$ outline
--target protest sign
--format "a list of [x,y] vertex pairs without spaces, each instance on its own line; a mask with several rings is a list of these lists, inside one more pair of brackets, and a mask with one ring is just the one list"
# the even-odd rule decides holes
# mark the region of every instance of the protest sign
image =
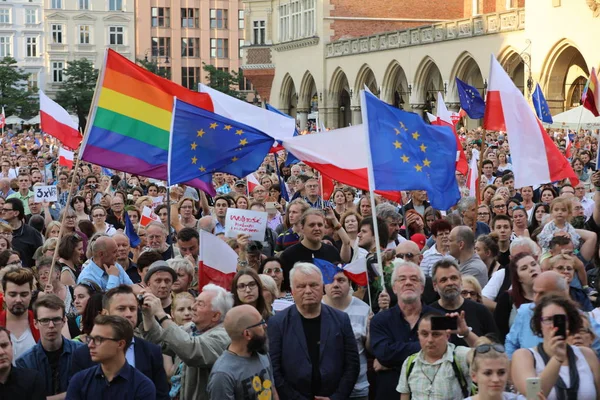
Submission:
[[264,239],[267,222],[267,214],[268,213],[241,209],[228,208],[227,210],[225,226],[225,237],[237,237],[238,234],[245,234],[250,236],[249,240],[263,241]]
[[152,209],[155,209],[158,205],[163,204],[164,198],[164,196],[160,196],[156,197],[153,197],[152,200],[153,200]]
[[32,189],[34,189],[34,200],[36,203],[49,202],[53,202],[57,201],[57,188],[54,184],[50,186],[36,186]]

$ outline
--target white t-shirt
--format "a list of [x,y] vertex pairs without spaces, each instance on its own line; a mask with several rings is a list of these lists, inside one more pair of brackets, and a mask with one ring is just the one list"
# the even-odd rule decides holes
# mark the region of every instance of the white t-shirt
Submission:
[[482,295],[490,300],[495,301],[499,293],[498,293],[500,289],[505,278],[506,269],[502,268],[493,273],[488,282],[482,289]]
[[10,333],[13,349],[13,365],[17,366],[16,365],[16,360],[28,350],[36,345],[35,340],[29,327],[18,339],[14,334]]

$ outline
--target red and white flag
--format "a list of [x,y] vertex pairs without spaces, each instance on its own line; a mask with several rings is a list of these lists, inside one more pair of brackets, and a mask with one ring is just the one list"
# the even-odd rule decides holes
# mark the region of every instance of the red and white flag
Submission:
[[65,166],[69,168],[73,168],[74,162],[74,152],[63,148],[64,147],[60,147],[59,150],[59,165],[61,166]]
[[246,177],[248,193],[251,194],[253,191],[255,187],[260,185],[259,181],[257,180],[253,173],[251,174],[250,174]]
[[570,159],[572,156],[572,144],[573,144],[570,137],[570,132],[568,129],[567,132],[565,139],[566,139],[566,143],[565,156]]
[[[369,190],[368,179],[368,154],[369,148],[367,144],[363,124],[349,127],[327,131],[318,134],[297,136],[283,140],[283,146],[297,158],[329,178],[353,187],[364,190]],[[382,191],[375,192],[395,202],[401,202],[400,192]],[[343,149],[340,149],[340,143],[343,143]]]
[[515,179],[515,187],[519,188],[553,182],[568,178],[574,186],[580,182],[567,160],[561,153],[550,137],[522,94],[493,55],[492,54],[484,121],[484,129],[499,131],[506,131],[511,149],[511,157]]
[[479,197],[480,181],[481,181],[479,171],[479,160],[477,156],[473,153],[469,167],[469,172],[467,178],[467,186],[469,189],[469,196],[477,198]]
[[199,271],[198,269],[198,291],[201,291],[204,286],[210,283],[217,285],[231,292],[231,285],[234,277],[237,271],[238,255],[226,242],[214,235],[200,229]]
[[[432,125],[447,126],[451,128],[455,136],[457,148],[456,170],[460,172],[464,175],[466,175],[468,171],[468,164],[459,138],[455,128],[456,122],[457,124],[460,119],[459,113],[453,113],[448,110],[442,97],[441,92],[438,92],[437,109],[437,117],[435,122],[431,120]],[[428,113],[429,118],[431,119],[431,114]]]
[[368,283],[366,258],[362,257],[342,267],[344,273],[348,278],[350,280],[359,286],[367,286]]
[[160,218],[156,215],[150,207],[146,206],[144,206],[141,216],[139,224],[144,227],[154,221],[159,221],[160,223]]
[[4,128],[6,124],[6,120],[4,106],[2,108],[2,113],[0,115],[0,128]]
[[66,110],[47,96],[40,89],[39,93],[40,99],[40,122],[42,131],[60,140],[64,146],[73,150],[78,148],[82,140],[82,137],[78,129],[78,124],[74,121]]

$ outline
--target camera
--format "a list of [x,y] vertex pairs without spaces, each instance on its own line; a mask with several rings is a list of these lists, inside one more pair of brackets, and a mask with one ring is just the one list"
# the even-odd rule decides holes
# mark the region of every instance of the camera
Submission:
[[97,188],[97,184],[89,184],[90,189],[95,189]]
[[144,302],[144,296],[143,294],[139,294],[138,293],[137,298],[140,308],[143,306]]
[[252,241],[248,243],[247,248],[247,252],[250,253],[254,253],[262,251],[263,247],[262,243],[258,241]]

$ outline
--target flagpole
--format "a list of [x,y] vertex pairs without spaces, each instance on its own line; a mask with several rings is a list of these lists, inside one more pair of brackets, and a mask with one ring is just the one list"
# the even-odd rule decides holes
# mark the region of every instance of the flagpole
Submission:
[[578,121],[576,133],[576,138],[579,132],[581,122],[583,113],[583,111],[585,108],[582,104],[581,109],[580,116]]
[[[377,271],[381,278],[382,285],[382,292],[386,292],[385,281],[383,270],[383,262],[381,250],[380,241],[376,211],[375,197],[375,185],[372,156],[371,152],[368,122],[368,116],[366,104],[366,98],[364,90],[360,90],[361,112],[362,116],[364,133],[366,138],[367,156],[368,183],[369,187],[369,195],[372,213],[373,224],[377,261],[375,264]],[[370,293],[370,283],[367,278],[368,293]]]

